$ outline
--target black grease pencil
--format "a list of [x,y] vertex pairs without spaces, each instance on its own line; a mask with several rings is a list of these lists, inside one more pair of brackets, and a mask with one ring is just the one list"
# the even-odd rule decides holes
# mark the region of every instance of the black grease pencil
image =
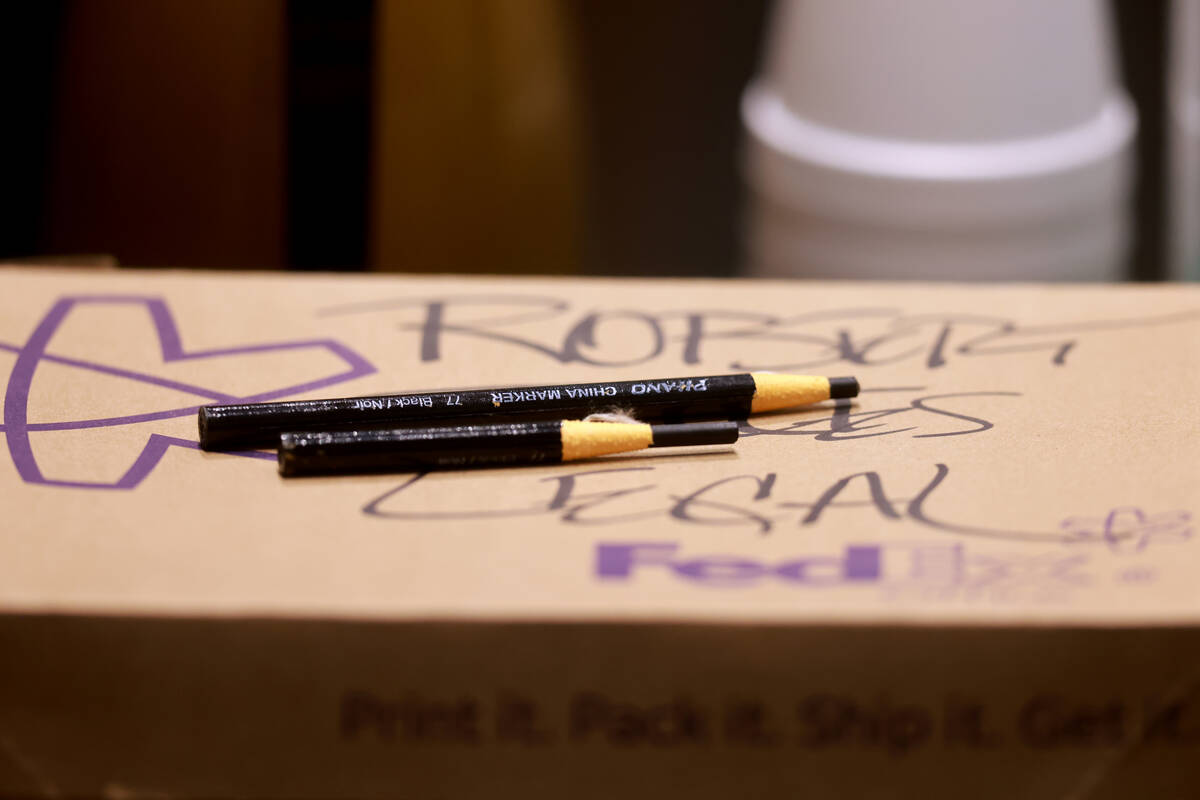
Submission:
[[731,443],[738,439],[738,425],[733,421],[654,425],[641,423],[568,421],[549,422],[518,422],[505,424],[384,430],[282,433],[277,458],[281,475],[289,476],[390,471],[414,471],[564,462],[653,447],[682,446]]
[[857,379],[765,373],[744,374],[436,392],[251,404],[206,405],[198,411],[200,446],[207,451],[277,446],[279,433],[436,423],[442,421],[548,420],[578,418],[619,409],[644,422],[676,422],[707,419],[745,419],[749,414],[798,406],[829,399],[855,397],[859,390]]

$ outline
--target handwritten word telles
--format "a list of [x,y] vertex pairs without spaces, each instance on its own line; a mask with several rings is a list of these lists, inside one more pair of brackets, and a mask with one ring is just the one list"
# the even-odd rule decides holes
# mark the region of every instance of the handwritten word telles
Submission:
[[[580,364],[610,367],[644,365],[658,360],[689,365],[728,358],[728,368],[740,371],[817,371],[833,365],[868,366],[904,363],[935,370],[955,360],[980,356],[1026,354],[1055,365],[1065,365],[1081,334],[1200,320],[1200,311],[1075,323],[1025,324],[1008,317],[968,313],[915,314],[891,307],[833,309],[785,315],[727,308],[660,311],[624,308],[579,311],[563,298],[533,295],[452,295],[434,298],[402,298],[328,307],[317,312],[324,316],[370,313],[394,314],[397,328],[415,334],[416,354],[423,362],[435,362],[449,356],[457,343],[471,345],[484,341],[513,348],[515,353],[546,358],[563,365]],[[753,362],[737,354],[755,353]]]
[[[888,407],[857,411],[850,401],[836,401],[831,413],[814,417],[810,412],[798,420],[790,416],[784,424],[772,427],[770,418],[759,417],[741,422],[741,436],[745,438],[756,436],[809,436],[824,442],[840,442],[905,433],[911,433],[912,438],[933,438],[970,435],[990,430],[995,426],[990,420],[964,413],[955,404],[978,398],[1021,397],[1021,392],[980,391],[921,395]],[[910,392],[910,388],[874,390],[886,392]]]

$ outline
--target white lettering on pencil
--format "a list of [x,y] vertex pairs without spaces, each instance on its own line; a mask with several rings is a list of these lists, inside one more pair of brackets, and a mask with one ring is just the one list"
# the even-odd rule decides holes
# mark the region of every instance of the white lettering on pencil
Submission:
[[707,391],[706,378],[694,379],[662,381],[645,383],[636,383],[631,386],[631,393],[636,395],[696,392],[702,392]]
[[381,410],[417,406],[429,408],[433,408],[433,398],[429,396],[397,396],[393,397],[359,398],[354,401],[354,410]]
[[608,396],[614,396],[618,393],[616,387],[612,386],[582,386],[578,387],[565,387],[564,390],[569,398],[599,397]]
[[491,396],[493,405],[499,405],[505,403],[531,402],[561,399],[561,392],[557,389],[525,390],[492,392]]

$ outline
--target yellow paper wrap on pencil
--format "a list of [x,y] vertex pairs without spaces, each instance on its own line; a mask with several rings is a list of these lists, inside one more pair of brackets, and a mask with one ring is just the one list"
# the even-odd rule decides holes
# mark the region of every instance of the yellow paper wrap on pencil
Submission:
[[653,443],[652,430],[649,424],[610,422],[597,422],[566,420],[561,423],[562,461],[576,460],[615,453],[648,448]]
[[830,382],[827,377],[766,373],[752,373],[756,388],[751,407],[753,413],[757,413],[819,402],[830,398]]

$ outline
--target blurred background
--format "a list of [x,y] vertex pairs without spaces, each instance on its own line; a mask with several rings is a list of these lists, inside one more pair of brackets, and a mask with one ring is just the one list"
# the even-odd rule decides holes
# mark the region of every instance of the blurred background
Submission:
[[[850,21],[833,19],[817,0],[806,3],[591,0],[342,0],[141,2],[137,0],[41,0],[0,9],[4,146],[0,150],[0,259],[112,257],[122,265],[256,269],[707,276],[770,274],[929,277],[900,256],[893,271],[878,256],[907,249],[920,259],[970,259],[1001,242],[1060,242],[1062,231],[1096,227],[1113,267],[1061,273],[1068,277],[1154,280],[1197,277],[1197,100],[1200,0],[1062,0],[1054,20],[1031,22],[1063,63],[1036,62],[1036,43],[986,17],[967,19],[944,0],[917,0],[906,6],[913,30],[881,26],[876,0],[865,0]],[[1026,114],[1019,102],[1001,115],[995,137],[950,119],[943,129],[889,130],[889,101],[951,109],[976,76],[952,60],[979,51],[971,36],[992,37],[998,63],[1025,64],[1024,79],[1076,98],[1086,96],[1053,77],[1079,74],[1101,97],[1130,98],[1136,123],[1104,185],[1119,221],[1076,215],[1045,223],[1047,188],[990,175],[963,202],[993,214],[997,185],[1033,210],[981,235],[979,221],[956,219],[953,248],[929,256],[929,237],[944,235],[935,198],[924,218],[897,218],[889,209],[925,206],[930,187],[940,191],[957,177],[828,160],[754,133],[753,84],[780,101],[783,127],[861,145],[916,142],[938,156],[949,140],[1053,137],[1054,131],[1012,131],[1006,120]],[[940,97],[925,83],[903,84],[908,60],[959,80]],[[887,182],[885,217],[857,218],[853,191],[876,196],[874,180]],[[886,63],[861,44],[871,31],[898,43]],[[990,264],[963,277],[1003,277],[1004,264]],[[1071,32],[1086,16],[1091,38],[1074,47]],[[980,2],[1010,17],[1028,3]],[[849,206],[824,208],[820,197],[844,196]],[[1034,276],[1061,276],[1033,258]],[[1008,101],[1039,92],[1017,85]],[[746,159],[769,152],[753,171]],[[1042,96],[1047,108],[1071,104]]]

